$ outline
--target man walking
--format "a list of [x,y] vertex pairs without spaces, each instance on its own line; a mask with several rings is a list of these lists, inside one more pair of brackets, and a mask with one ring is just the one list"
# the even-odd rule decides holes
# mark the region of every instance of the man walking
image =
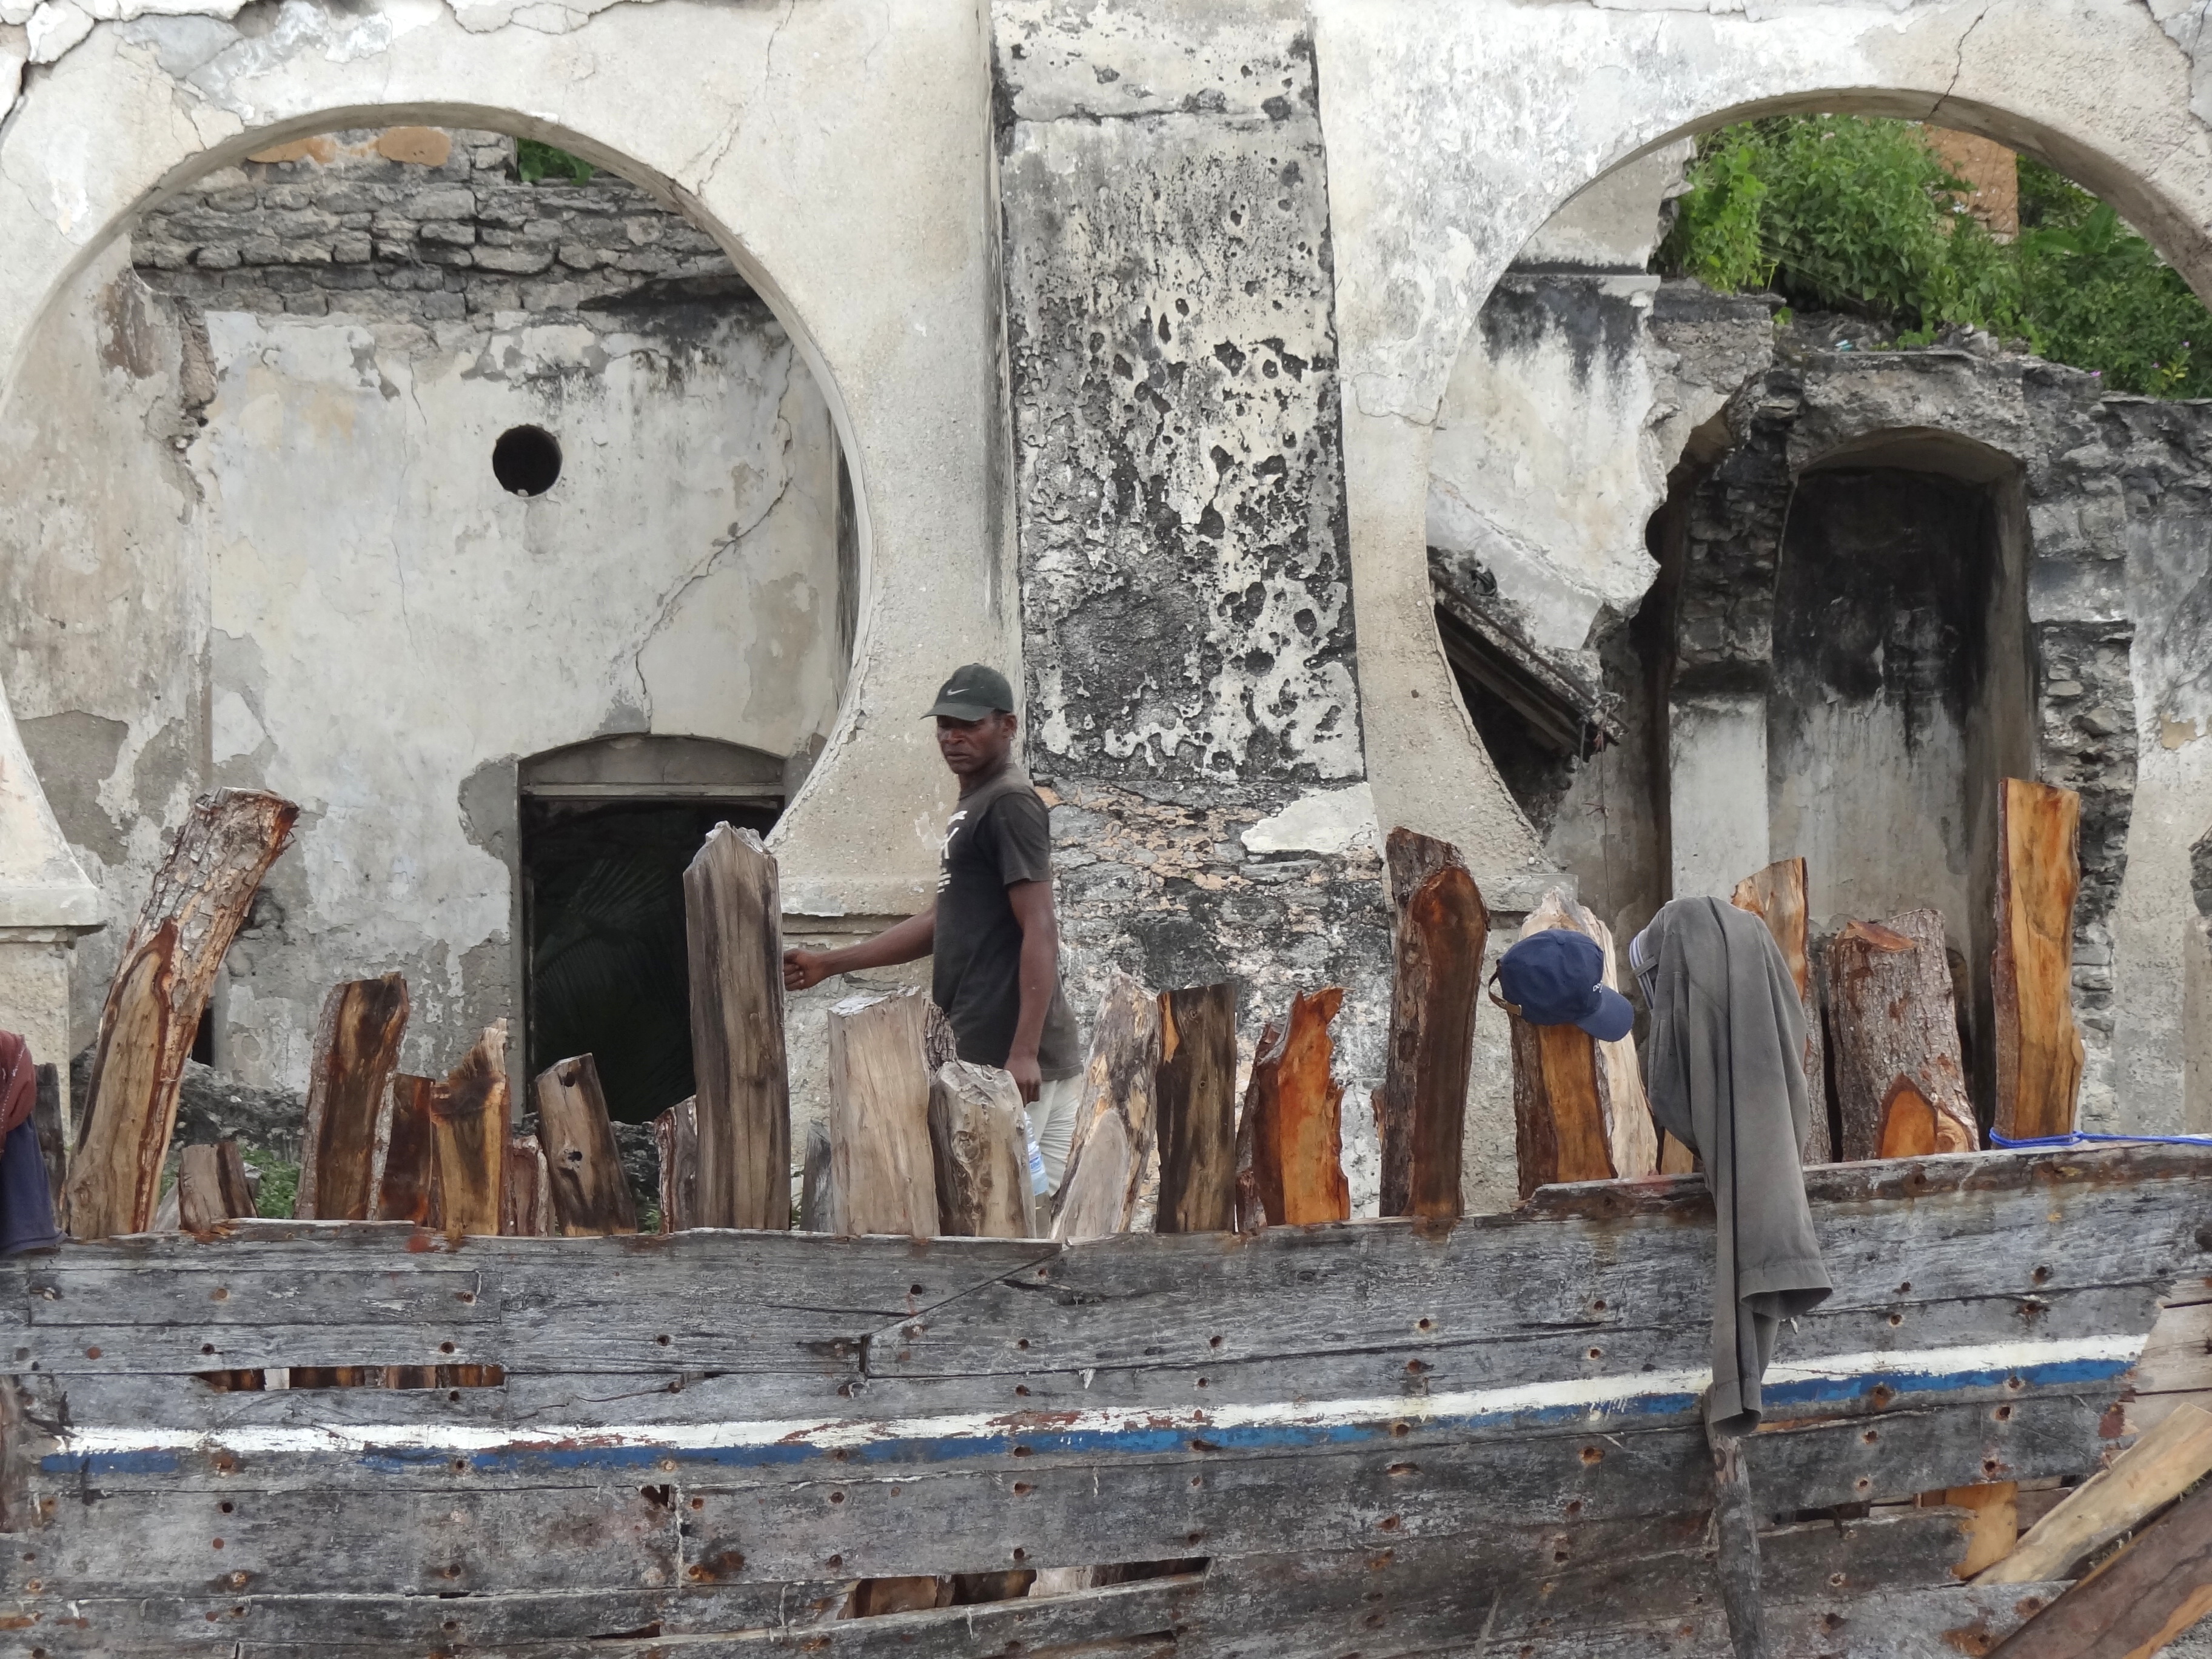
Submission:
[[971,664],[958,670],[943,684],[933,709],[940,754],[960,781],[960,795],[942,840],[935,900],[928,908],[859,945],[828,951],[788,949],[783,957],[786,988],[804,990],[833,974],[903,963],[933,955],[933,997],[951,1023],[961,1059],[1007,1070],[1030,1108],[1048,1177],[1056,1190],[1062,1176],[1077,1105],[1081,1065],[1074,1025],[1060,986],[1057,927],[1051,881],[1048,810],[1012,756],[1018,724],[1008,681],[991,667]]

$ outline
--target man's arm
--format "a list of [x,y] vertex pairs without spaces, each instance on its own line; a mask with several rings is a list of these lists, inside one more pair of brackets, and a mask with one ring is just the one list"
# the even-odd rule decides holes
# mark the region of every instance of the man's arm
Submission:
[[826,951],[815,951],[793,947],[783,954],[783,976],[787,991],[807,989],[831,975],[912,962],[931,954],[933,949],[934,902],[927,908],[858,945]]
[[1042,1080],[1038,1053],[1043,1026],[1058,986],[1059,946],[1052,883],[1048,879],[1013,882],[1005,890],[1023,935],[1020,962],[1018,1017],[1006,1067],[1017,1083],[1025,1103],[1034,1103],[1041,1091]]

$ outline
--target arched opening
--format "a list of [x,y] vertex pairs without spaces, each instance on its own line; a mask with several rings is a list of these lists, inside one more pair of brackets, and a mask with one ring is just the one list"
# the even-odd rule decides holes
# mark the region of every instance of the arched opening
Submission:
[[[767,827],[839,718],[855,627],[860,543],[854,488],[830,399],[796,338],[708,228],[612,171],[527,167],[514,133],[476,127],[350,127],[275,143],[171,190],[88,264],[32,339],[0,435],[15,487],[0,503],[0,547],[13,617],[0,663],[40,781],[114,915],[136,910],[162,839],[192,795],[226,784],[276,788],[307,808],[292,853],[276,866],[216,1000],[210,1060],[248,1084],[298,1087],[324,992],[338,981],[399,969],[413,1000],[403,1066],[442,1073],[484,1024],[507,1017],[515,1065],[577,1051],[575,1020],[537,1030],[533,916],[575,918],[578,861],[657,869],[720,815]],[[631,1060],[609,1059],[619,1111],[666,1106],[641,1018]],[[80,949],[72,1024],[84,1042],[112,963],[113,929]],[[592,799],[575,745],[662,757],[653,779],[613,769]],[[532,860],[555,892],[532,908]]]

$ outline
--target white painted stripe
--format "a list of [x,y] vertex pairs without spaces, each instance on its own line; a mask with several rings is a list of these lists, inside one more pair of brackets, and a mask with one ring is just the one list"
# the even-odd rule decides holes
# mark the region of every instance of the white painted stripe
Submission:
[[[586,1447],[711,1450],[784,1445],[826,1451],[898,1441],[986,1440],[1027,1431],[1042,1437],[1282,1427],[1348,1427],[1382,1422],[1477,1419],[1583,1407],[1593,1417],[1623,1414],[1638,1401],[1702,1393],[1711,1381],[1708,1370],[1593,1376],[1411,1397],[1386,1396],[1179,1409],[1096,1407],[1070,1413],[955,1414],[864,1420],[811,1419],[629,1425],[532,1425],[526,1428],[446,1425],[244,1425],[212,1432],[130,1428],[72,1428],[61,1439],[65,1453],[83,1455],[225,1449],[240,1453],[469,1453]],[[1948,1377],[2087,1362],[2124,1368],[2140,1355],[2144,1337],[2103,1336],[1832,1356],[1813,1362],[1777,1362],[1767,1371],[1766,1387],[1882,1376],[1924,1378],[1935,1387]]]

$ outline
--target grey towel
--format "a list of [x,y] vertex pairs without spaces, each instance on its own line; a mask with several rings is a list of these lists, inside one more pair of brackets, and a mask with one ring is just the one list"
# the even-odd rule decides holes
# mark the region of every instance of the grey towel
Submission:
[[1776,1326],[1825,1300],[1831,1289],[1805,1198],[1801,1157],[1810,1121],[1801,1060],[1805,1031],[1798,994],[1778,948],[1758,916],[1716,899],[1692,897],[1664,905],[1631,954],[1656,963],[1650,987],[1649,1096],[1657,1121],[1700,1156],[1714,1198],[1717,1221],[1712,1370],[1706,1417],[1715,1426],[1741,1432],[1755,1426],[1761,1413],[1761,1379],[1771,1358]]

